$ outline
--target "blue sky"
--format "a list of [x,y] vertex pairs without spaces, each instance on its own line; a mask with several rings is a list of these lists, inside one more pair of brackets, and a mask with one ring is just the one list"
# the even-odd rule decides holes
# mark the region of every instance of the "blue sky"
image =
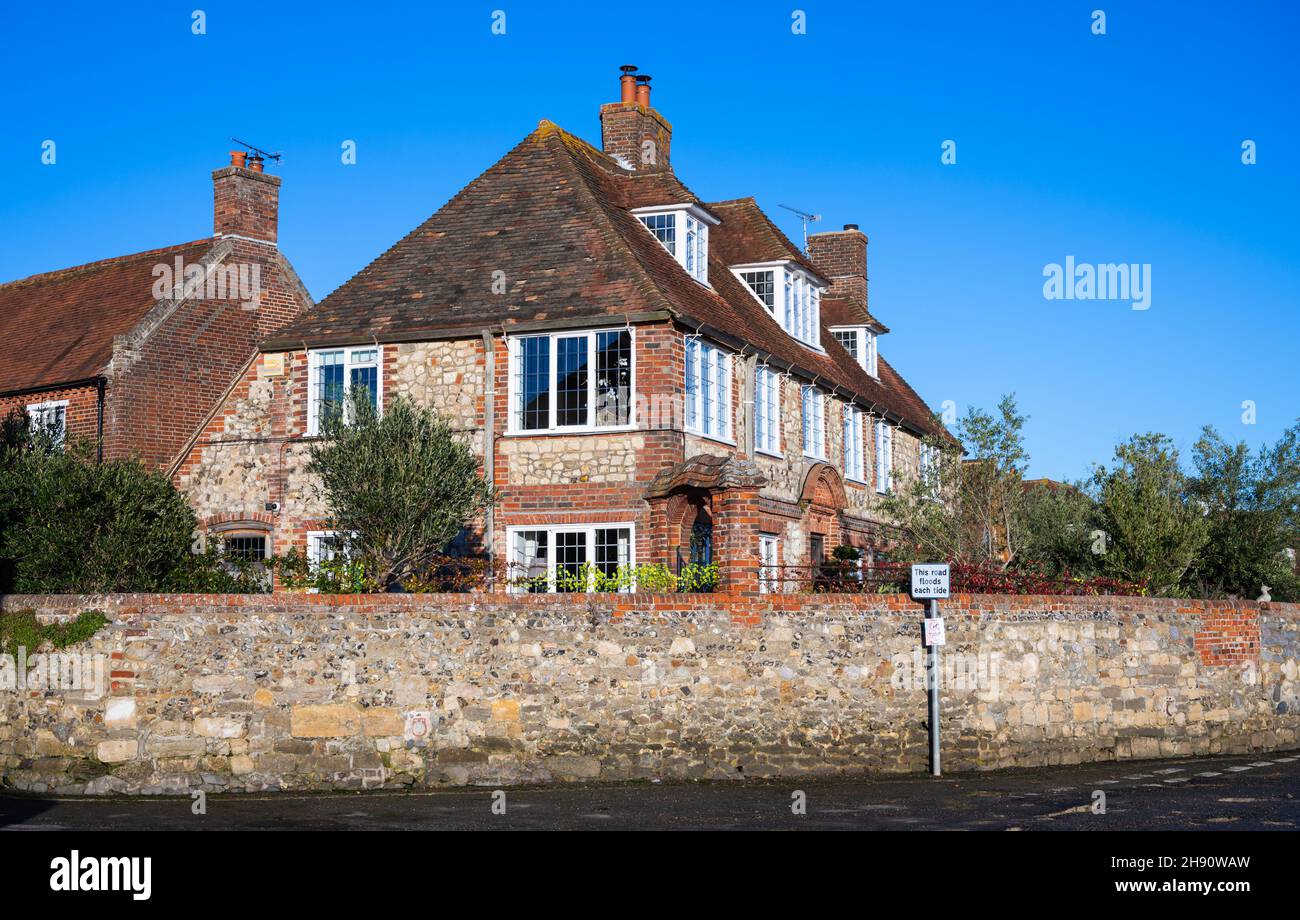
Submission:
[[[1106,2],[948,3],[654,3],[544,4],[497,0],[483,4],[191,3],[4,5],[5,118],[0,123],[0,280],[200,237],[211,233],[210,170],[224,164],[232,135],[283,152],[280,244],[319,300],[443,204],[545,117],[599,143],[598,104],[616,99],[617,65],[634,62],[653,77],[655,104],[674,125],[673,162],[687,184],[709,201],[752,194],[795,240],[801,225],[780,203],[823,214],[822,230],[855,221],[869,234],[872,310],[893,329],[881,349],[931,405],[990,406],[1014,390],[1025,413],[1032,474],[1074,479],[1134,431],[1163,430],[1187,450],[1207,422],[1232,440],[1271,441],[1300,415],[1300,271],[1297,10],[1291,3]],[[1042,268],[1072,255],[1078,262],[1151,264],[1151,309],[1136,312],[1125,302],[1044,300]],[[191,34],[191,10],[205,10],[207,35]],[[1257,165],[1240,163],[1245,138],[1257,142]],[[357,142],[357,165],[339,162],[344,140]],[[792,9],[806,11],[807,34],[792,34]],[[1106,35],[1091,34],[1094,8],[1106,10]],[[505,10],[506,35],[491,34],[492,10]],[[57,164],[41,164],[41,143],[56,141]],[[939,162],[945,139],[957,144],[956,165]],[[1244,400],[1257,404],[1257,425],[1242,424]]]

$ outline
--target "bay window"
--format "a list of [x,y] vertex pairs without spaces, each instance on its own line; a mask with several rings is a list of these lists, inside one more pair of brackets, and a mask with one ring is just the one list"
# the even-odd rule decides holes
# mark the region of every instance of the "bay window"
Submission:
[[308,435],[320,435],[326,420],[347,412],[349,400],[355,396],[365,400],[376,412],[382,408],[382,346],[367,346],[312,350],[308,352],[309,378],[308,411]]
[[558,593],[590,591],[599,587],[598,578],[623,580],[617,590],[630,591],[633,586],[630,573],[634,565],[634,528],[629,524],[526,526],[508,529],[509,570],[508,581],[509,590],[515,593]]
[[510,431],[514,433],[570,430],[630,428],[633,424],[634,377],[633,336],[631,329],[512,336],[507,340],[510,359]]
[[686,340],[684,389],[685,405],[685,426],[688,431],[716,439],[727,440],[731,439],[732,355],[714,345],[689,336]]
[[804,454],[809,458],[822,461],[826,460],[825,443],[825,397],[819,389],[813,386],[804,386],[802,390],[803,448]]
[[843,415],[844,477],[861,482],[865,481],[863,449],[863,412],[853,405],[845,405]]
[[780,375],[765,366],[758,366],[755,374],[754,451],[776,455],[780,455]]

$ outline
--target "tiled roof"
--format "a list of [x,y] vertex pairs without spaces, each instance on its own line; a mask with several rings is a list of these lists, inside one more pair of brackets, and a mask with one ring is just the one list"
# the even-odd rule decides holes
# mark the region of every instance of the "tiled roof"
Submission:
[[152,269],[160,263],[171,264],[178,255],[187,262],[197,262],[212,245],[210,238],[45,273],[0,285],[0,341],[4,342],[5,358],[0,363],[0,393],[86,380],[102,373],[112,357],[112,339],[133,329],[156,302],[152,292],[156,280]]
[[[943,433],[922,401],[882,359],[879,380],[872,379],[823,327],[823,350],[808,349],[791,338],[727,266],[788,258],[822,275],[749,199],[709,204],[696,197],[671,171],[633,173],[579,138],[546,121],[427,220],[263,347],[268,350],[346,340],[380,339],[504,327],[511,323],[667,312],[685,326],[734,340],[782,367],[793,366],[826,387],[848,393],[920,432]],[[709,287],[693,280],[629,210],[640,207],[693,202],[715,213],[723,222],[710,231]],[[493,281],[505,281],[505,294],[493,293]]]

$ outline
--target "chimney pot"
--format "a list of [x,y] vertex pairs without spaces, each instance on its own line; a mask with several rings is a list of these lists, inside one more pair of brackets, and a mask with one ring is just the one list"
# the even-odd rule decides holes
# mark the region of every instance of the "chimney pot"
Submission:
[[262,157],[258,155],[254,155],[248,158],[248,168],[255,172],[263,172],[264,166],[264,161]]
[[850,223],[844,225],[843,229],[846,231],[855,230],[859,230],[859,225],[855,223]]
[[636,80],[634,75],[637,68],[635,65],[623,65],[619,68],[622,72],[620,79],[620,103],[635,103],[636,88],[635,87]]
[[233,150],[230,152],[231,162],[231,166],[243,168],[248,154],[245,151]]

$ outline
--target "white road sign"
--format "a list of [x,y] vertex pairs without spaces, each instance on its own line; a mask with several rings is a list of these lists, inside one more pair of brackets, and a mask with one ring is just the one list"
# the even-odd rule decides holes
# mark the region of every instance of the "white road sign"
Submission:
[[946,639],[944,621],[941,617],[933,617],[924,620],[924,636],[926,647],[942,646],[946,644]]
[[911,596],[915,599],[943,599],[949,597],[950,569],[948,564],[923,564],[911,566]]

